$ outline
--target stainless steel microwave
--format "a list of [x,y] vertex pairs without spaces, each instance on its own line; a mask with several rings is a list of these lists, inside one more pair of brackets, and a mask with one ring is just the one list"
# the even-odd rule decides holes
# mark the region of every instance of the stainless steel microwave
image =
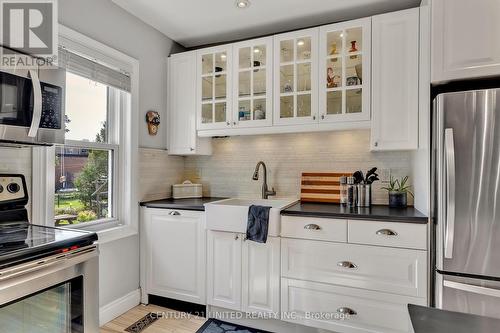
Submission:
[[0,74],[0,145],[42,145],[63,144],[65,135],[64,107],[65,101],[65,88],[66,72],[62,69],[16,70],[9,70],[1,69]]

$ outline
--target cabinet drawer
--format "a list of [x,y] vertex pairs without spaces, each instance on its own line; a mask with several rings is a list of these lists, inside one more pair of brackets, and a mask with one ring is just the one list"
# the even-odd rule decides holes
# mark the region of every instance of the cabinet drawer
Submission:
[[386,292],[395,294],[426,298],[426,281],[427,255],[425,251],[347,244],[295,239],[282,239],[282,277],[326,283]]
[[347,242],[347,220],[337,219],[316,218],[289,216],[282,216],[281,227],[281,236],[284,237],[310,239],[343,242]]
[[348,239],[349,243],[365,244],[372,245],[395,247],[419,249],[423,250],[427,249],[427,224],[385,222],[361,220],[348,220]]
[[[322,329],[330,330],[341,333],[365,332],[381,332],[388,333],[413,332],[410,321],[407,308],[407,303],[425,305],[424,299],[400,296],[357,289],[282,278],[282,320]],[[341,320],[342,308],[344,312],[353,311],[351,315],[346,315]],[[291,313],[297,316],[286,316]]]

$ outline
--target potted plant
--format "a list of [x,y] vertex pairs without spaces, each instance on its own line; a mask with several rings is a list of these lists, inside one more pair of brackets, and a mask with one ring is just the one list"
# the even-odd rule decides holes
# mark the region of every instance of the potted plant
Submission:
[[394,208],[403,208],[407,207],[407,195],[410,194],[413,198],[414,194],[410,189],[411,185],[408,185],[408,181],[409,177],[407,176],[403,177],[400,179],[394,179],[391,175],[390,181],[388,187],[381,188],[387,190],[389,194],[389,207]]

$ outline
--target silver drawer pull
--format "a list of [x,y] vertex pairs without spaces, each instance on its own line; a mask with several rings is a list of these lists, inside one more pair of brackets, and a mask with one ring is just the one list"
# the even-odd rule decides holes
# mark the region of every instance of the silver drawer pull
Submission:
[[377,235],[392,236],[397,236],[398,234],[396,232],[389,229],[381,229],[376,232]]
[[169,212],[169,215],[175,216],[182,215],[177,211],[173,211]]
[[321,227],[319,225],[315,224],[308,224],[304,226],[304,229],[311,230],[321,230]]
[[337,309],[337,313],[338,313],[346,315],[357,315],[357,312],[352,309],[351,309],[347,307],[342,307]]
[[340,261],[342,262],[338,262],[337,265],[339,267],[352,269],[357,268],[357,267],[358,266],[353,263],[349,261]]

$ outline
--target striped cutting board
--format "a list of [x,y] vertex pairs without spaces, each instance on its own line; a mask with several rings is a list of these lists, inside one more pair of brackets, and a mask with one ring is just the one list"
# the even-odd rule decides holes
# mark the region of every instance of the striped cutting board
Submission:
[[352,176],[352,173],[321,173],[303,172],[301,179],[301,202],[308,202],[333,203],[340,203],[340,176]]

